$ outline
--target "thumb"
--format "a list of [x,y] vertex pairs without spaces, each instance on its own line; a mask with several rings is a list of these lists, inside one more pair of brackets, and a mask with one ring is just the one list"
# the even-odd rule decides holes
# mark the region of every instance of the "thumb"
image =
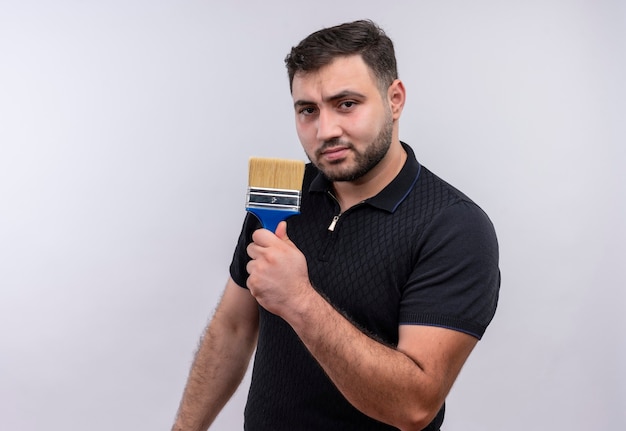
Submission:
[[287,224],[285,221],[281,221],[278,225],[275,231],[275,235],[282,240],[289,240],[289,238],[287,234]]

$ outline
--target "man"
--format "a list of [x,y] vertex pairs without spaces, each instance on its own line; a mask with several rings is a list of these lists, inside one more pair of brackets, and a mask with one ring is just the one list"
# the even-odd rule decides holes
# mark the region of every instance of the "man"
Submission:
[[262,228],[253,216],[247,216],[230,269],[231,276],[217,310],[204,335],[191,371],[173,430],[206,430],[239,384],[256,347],[252,381],[245,412],[245,430],[438,430],[443,420],[444,401],[463,364],[494,315],[500,282],[496,236],[489,219],[472,201],[419,164],[411,148],[398,139],[399,121],[405,101],[405,87],[397,77],[393,44],[383,31],[370,21],[358,21],[315,32],[293,49],[286,59],[299,139],[311,163],[305,171],[301,212],[278,226],[275,234]]

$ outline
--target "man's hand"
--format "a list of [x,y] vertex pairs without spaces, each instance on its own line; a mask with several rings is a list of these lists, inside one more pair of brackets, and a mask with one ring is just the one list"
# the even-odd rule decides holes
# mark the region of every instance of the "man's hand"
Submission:
[[278,224],[275,234],[265,229],[260,229],[254,232],[252,238],[253,242],[247,247],[247,252],[252,260],[248,263],[247,268],[249,275],[247,286],[251,293],[264,308],[273,313],[284,318],[286,314],[297,310],[297,304],[302,304],[308,294],[312,293],[313,289],[309,279],[306,258],[290,239],[287,234],[287,225],[284,221]]

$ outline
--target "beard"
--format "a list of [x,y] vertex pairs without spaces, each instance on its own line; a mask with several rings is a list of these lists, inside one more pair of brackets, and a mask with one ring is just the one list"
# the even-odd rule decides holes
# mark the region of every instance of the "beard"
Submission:
[[330,163],[326,166],[321,163],[316,163],[310,156],[309,159],[321,172],[327,179],[333,182],[349,182],[358,180],[372,170],[386,155],[391,145],[393,132],[393,120],[390,114],[387,118],[383,127],[372,143],[362,152],[358,152],[351,142],[342,141],[338,138],[326,141],[322,147],[316,151],[317,161],[323,151],[338,145],[345,146],[351,150],[354,155],[354,164],[343,168],[338,167],[344,160],[338,160]]

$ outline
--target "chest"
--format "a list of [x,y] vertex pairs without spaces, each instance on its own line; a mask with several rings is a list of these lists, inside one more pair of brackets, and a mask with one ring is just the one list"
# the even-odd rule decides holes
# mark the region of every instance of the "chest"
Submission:
[[320,198],[302,205],[302,214],[289,221],[289,236],[306,256],[310,278],[316,289],[347,317],[365,329],[394,344],[397,340],[398,313],[404,286],[414,266],[415,259],[414,226],[412,222],[398,219],[401,214],[393,213],[363,205],[354,207],[339,216],[337,207],[330,199]]

